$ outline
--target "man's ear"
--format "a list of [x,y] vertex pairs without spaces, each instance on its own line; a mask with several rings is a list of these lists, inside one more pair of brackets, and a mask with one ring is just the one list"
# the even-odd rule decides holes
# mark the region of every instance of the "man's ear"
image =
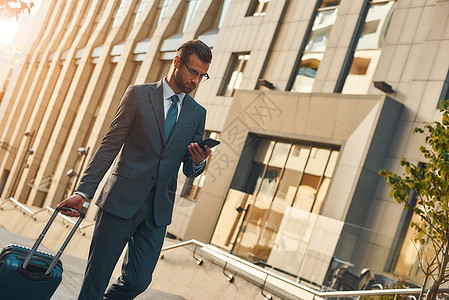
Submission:
[[180,67],[180,62],[181,64],[180,59],[181,58],[177,55],[176,55],[173,60],[174,67],[177,69],[181,68]]

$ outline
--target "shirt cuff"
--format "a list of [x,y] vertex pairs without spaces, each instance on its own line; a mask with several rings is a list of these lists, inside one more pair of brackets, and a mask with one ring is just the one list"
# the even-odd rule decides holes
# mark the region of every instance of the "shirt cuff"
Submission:
[[198,164],[197,165],[194,161],[193,164],[193,169],[195,172],[201,169],[204,165],[207,159],[204,160]]
[[87,200],[90,199],[90,196],[87,194],[80,191],[75,191],[75,194],[77,194],[81,196],[85,199]]

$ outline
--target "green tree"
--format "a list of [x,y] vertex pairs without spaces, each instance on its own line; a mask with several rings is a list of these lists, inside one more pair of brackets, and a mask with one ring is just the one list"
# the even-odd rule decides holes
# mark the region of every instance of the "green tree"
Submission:
[[0,0],[0,19],[8,21],[15,17],[17,21],[22,13],[28,12],[29,15],[31,11],[31,10],[34,6],[33,2],[29,0]]
[[403,158],[400,163],[405,169],[405,173],[401,176],[385,170],[379,170],[379,174],[385,179],[391,189],[390,194],[397,202],[404,204],[406,208],[410,208],[410,199],[411,191],[415,192],[417,201],[413,209],[420,218],[419,222],[412,222],[411,226],[415,231],[414,242],[428,247],[427,252],[423,246],[418,251],[421,268],[425,276],[421,297],[430,278],[433,283],[427,294],[427,299],[435,299],[440,285],[449,281],[449,275],[447,271],[449,259],[449,209],[448,205],[449,189],[449,100],[441,103],[442,120],[424,124],[423,128],[415,128],[414,133],[425,134],[425,145],[419,148],[425,159],[425,166],[418,166]]

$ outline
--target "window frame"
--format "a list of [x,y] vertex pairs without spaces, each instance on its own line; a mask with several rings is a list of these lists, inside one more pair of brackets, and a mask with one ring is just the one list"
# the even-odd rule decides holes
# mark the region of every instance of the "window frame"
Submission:
[[[238,74],[241,74],[241,79],[243,76],[244,70],[251,57],[249,52],[234,52],[232,54],[222,82],[219,89],[218,96],[233,97],[235,93],[235,91],[239,89],[240,85],[238,83],[237,89],[235,84],[238,80],[235,80],[232,86],[232,90],[229,94],[230,87],[229,89],[233,76],[238,68]],[[240,56],[247,57],[247,59],[239,60]]]

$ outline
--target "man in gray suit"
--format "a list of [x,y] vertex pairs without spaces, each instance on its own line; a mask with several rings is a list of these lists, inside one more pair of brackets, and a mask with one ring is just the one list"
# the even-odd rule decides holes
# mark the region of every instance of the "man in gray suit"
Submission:
[[[211,152],[207,145],[203,151],[197,142],[202,140],[205,124],[206,110],[188,95],[203,80],[209,77],[207,73],[212,57],[211,51],[207,45],[197,39],[181,44],[173,61],[173,68],[169,75],[156,83],[130,86],[125,92],[108,132],[105,136],[83,175],[74,195],[61,202],[58,207],[65,206],[80,209],[87,198],[92,198],[100,182],[116,157],[116,162],[96,202],[99,207],[90,249],[88,263],[79,298],[84,300],[107,299],[132,299],[145,290],[149,284],[163,244],[167,225],[171,223],[178,173],[182,161],[183,173],[191,179],[204,172],[205,160]],[[114,268],[126,244],[127,248],[120,278],[106,290]],[[66,212],[67,215],[76,216],[75,212]]]

